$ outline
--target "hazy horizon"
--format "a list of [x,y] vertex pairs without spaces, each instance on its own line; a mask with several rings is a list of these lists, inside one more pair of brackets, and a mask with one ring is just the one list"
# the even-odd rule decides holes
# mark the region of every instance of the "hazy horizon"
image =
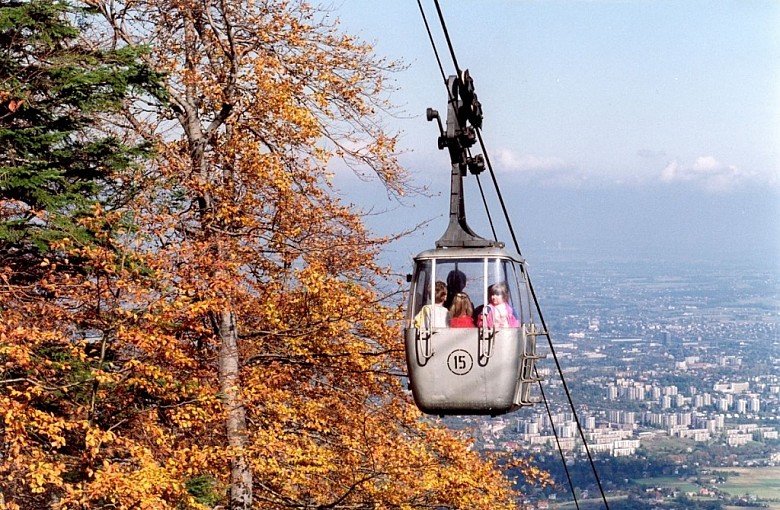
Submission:
[[[640,261],[648,259],[678,263],[708,262],[759,267],[780,272],[780,233],[777,220],[780,214],[774,193],[753,192],[750,196],[728,195],[714,199],[683,190],[623,190],[619,191],[542,189],[532,187],[521,190],[500,184],[522,254],[533,267],[545,264],[543,258],[555,253],[572,257],[609,259],[616,258]],[[392,205],[395,209],[385,214],[368,218],[368,226],[379,234],[389,234],[400,224],[431,220],[425,227],[390,245],[382,257],[385,262],[400,270],[419,252],[433,248],[447,227],[448,193],[435,197],[414,199],[414,206]],[[491,233],[479,196],[469,196],[467,222],[478,235],[491,238]],[[512,249],[511,237],[504,226],[500,208],[492,204],[491,213],[500,240]]]

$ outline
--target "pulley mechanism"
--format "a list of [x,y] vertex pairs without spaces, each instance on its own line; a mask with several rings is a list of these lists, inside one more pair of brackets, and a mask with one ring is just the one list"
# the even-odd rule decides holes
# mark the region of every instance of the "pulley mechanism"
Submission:
[[503,243],[482,238],[473,232],[466,221],[462,178],[468,174],[479,175],[485,168],[485,160],[482,154],[471,156],[469,150],[477,141],[477,129],[481,128],[483,117],[482,107],[474,90],[474,81],[466,69],[458,76],[452,75],[447,79],[448,107],[446,130],[437,111],[431,108],[427,109],[427,121],[436,120],[439,128],[438,148],[442,150],[448,148],[451,164],[451,192],[449,225],[443,236],[436,243],[437,247],[483,247],[496,246],[503,247]]

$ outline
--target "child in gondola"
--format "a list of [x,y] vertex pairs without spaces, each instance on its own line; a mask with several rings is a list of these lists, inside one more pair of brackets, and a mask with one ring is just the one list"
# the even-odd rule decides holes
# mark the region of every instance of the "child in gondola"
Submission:
[[486,317],[486,324],[488,328],[518,327],[519,323],[511,307],[507,301],[508,297],[508,285],[504,282],[499,282],[488,287],[489,304],[485,308],[485,312],[478,317],[478,326],[482,327],[483,317]]
[[468,295],[463,292],[459,292],[454,295],[450,309],[450,327],[455,328],[472,328],[475,326],[474,321],[472,316],[473,312],[473,305]]
[[443,305],[447,296],[447,287],[443,281],[436,281],[434,291],[434,304],[425,305],[415,317],[414,322],[415,328],[420,329],[444,328],[449,326],[449,312]]

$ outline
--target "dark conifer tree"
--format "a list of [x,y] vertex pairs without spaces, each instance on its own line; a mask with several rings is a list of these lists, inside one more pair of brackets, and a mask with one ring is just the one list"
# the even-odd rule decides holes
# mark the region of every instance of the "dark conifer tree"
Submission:
[[78,224],[78,218],[89,211],[97,201],[107,206],[118,197],[108,187],[114,175],[148,153],[148,147],[128,145],[118,138],[101,130],[98,118],[118,112],[124,102],[137,92],[162,98],[158,77],[139,61],[140,49],[131,47],[102,51],[87,47],[79,39],[80,32],[74,21],[89,19],[89,12],[60,1],[47,0],[17,1],[0,0],[0,265],[16,269],[29,268],[49,251],[51,241],[64,237],[89,242],[93,234]]

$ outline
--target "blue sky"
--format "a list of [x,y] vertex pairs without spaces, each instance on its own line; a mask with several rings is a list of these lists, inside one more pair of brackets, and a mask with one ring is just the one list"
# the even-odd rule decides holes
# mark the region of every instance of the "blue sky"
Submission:
[[[551,250],[566,250],[586,256],[626,256],[697,260],[757,261],[780,268],[780,5],[779,1],[597,0],[565,1],[508,0],[440,1],[460,66],[470,70],[485,114],[483,136],[523,251],[530,262]],[[394,75],[396,91],[391,98],[407,115],[387,118],[388,126],[401,131],[402,163],[413,172],[416,185],[429,186],[434,195],[397,204],[377,187],[340,172],[337,183],[361,208],[390,209],[390,214],[371,217],[368,225],[381,234],[431,220],[427,227],[390,249],[388,259],[394,265],[431,246],[445,230],[449,187],[449,157],[436,149],[437,129],[425,120],[425,109],[432,106],[446,116],[446,92],[415,0],[380,2],[342,0],[333,7],[345,30],[373,43],[378,54],[406,62],[408,69]],[[469,222],[480,234],[489,235],[473,177],[466,181]],[[432,0],[423,1],[447,74],[454,72]],[[491,201],[491,214],[499,215],[499,208]]]

